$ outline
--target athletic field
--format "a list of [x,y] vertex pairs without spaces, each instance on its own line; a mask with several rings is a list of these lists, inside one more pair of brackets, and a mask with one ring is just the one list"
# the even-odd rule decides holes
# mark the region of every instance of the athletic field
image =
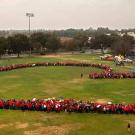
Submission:
[[[101,102],[106,102],[111,101],[114,103],[135,103],[135,79],[120,79],[116,80],[110,79],[93,80],[88,78],[88,74],[91,72],[101,72],[101,70],[96,68],[68,67],[36,67],[34,68],[19,69],[15,70],[6,72],[0,72],[0,98],[5,99],[9,99],[13,98],[18,99],[27,99],[38,98],[42,99],[52,97],[56,97],[73,98],[81,100],[89,100]],[[98,114],[76,113],[53,113],[20,111],[0,110],[0,135],[129,135],[135,135],[135,115],[122,115]],[[116,71],[128,71],[134,68],[131,64],[126,64],[125,67],[116,67],[114,63],[112,62],[101,61],[98,55],[86,55],[81,55],[56,56],[34,57],[29,58],[10,59],[0,60],[0,65],[7,65],[19,63],[29,63],[51,61],[75,61],[95,63],[101,63],[109,65]],[[130,133],[127,132],[127,124],[129,121],[131,124],[132,128]],[[80,75],[82,72],[84,76],[81,80]]]

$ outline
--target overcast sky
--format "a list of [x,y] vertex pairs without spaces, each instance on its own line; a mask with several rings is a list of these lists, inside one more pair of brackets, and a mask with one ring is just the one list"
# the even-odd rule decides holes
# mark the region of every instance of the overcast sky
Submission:
[[25,15],[26,12],[32,12],[36,15],[35,16],[31,21],[31,28],[34,29],[67,29],[72,27],[73,28],[87,28],[92,27],[96,28],[101,26],[104,27],[108,27],[113,29],[130,28],[135,28],[135,0],[0,0],[0,29],[27,29],[28,27],[28,19]]

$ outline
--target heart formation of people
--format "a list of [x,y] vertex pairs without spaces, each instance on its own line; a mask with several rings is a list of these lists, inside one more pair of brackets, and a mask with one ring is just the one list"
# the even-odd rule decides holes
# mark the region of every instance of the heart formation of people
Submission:
[[[132,113],[130,114],[135,114],[135,104],[114,104],[110,102],[106,103],[99,103],[88,101],[81,101],[73,99],[58,99],[54,98],[44,99],[37,99],[35,98],[31,100],[20,100],[12,99],[6,100],[0,99],[0,109],[23,110],[22,111],[28,110],[26,111],[37,111],[54,112],[52,111],[59,112],[70,112],[91,113],[96,113],[115,114],[127,114]],[[82,63],[78,62],[40,62],[40,63],[20,64],[14,64],[7,66],[0,66],[0,72],[9,71],[22,68],[28,68],[44,66],[46,67],[49,66],[70,66],[87,67],[91,67],[98,68],[104,70],[101,72],[95,73],[91,73],[88,75],[90,79],[118,79],[135,78],[135,74],[134,73],[118,72],[113,72],[113,71],[109,66],[101,64]]]

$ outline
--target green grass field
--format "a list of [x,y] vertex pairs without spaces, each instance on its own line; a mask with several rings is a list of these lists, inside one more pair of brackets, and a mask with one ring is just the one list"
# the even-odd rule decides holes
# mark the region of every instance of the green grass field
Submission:
[[[0,73],[0,97],[6,99],[10,98],[23,99],[39,98],[58,97],[72,98],[84,100],[91,100],[95,101],[99,100],[104,101],[111,101],[115,103],[135,103],[135,79],[115,80],[96,80],[88,79],[88,73],[96,71],[101,73],[101,69],[92,68],[70,67],[36,67],[34,68],[20,69],[12,71]],[[135,115],[114,115],[92,114],[84,114],[74,113],[70,114],[66,113],[58,113],[28,112],[15,111],[5,110],[0,110],[0,135],[129,135],[127,134],[134,135],[135,133]],[[6,60],[0,60],[0,65],[6,65],[18,63],[29,63],[49,61],[65,61],[69,60],[78,61],[87,61],[93,63],[101,63],[109,65],[116,71],[128,71],[133,69],[134,67],[129,64],[124,67],[115,67],[115,64],[113,62],[109,62],[101,61],[97,55],[75,55],[71,56],[51,57],[37,57],[14,59]],[[127,132],[127,122],[131,122],[132,129],[130,133]],[[83,79],[80,79],[80,73],[83,73],[84,75]]]

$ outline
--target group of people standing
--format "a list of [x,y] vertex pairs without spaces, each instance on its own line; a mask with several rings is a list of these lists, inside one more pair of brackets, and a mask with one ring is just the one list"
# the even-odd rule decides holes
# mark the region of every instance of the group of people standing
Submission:
[[31,100],[20,100],[12,99],[6,100],[0,99],[0,109],[4,109],[19,110],[26,111],[24,110],[31,111],[37,111],[54,112],[70,112],[87,113],[96,113],[113,114],[135,114],[135,104],[114,104],[110,103],[110,102],[105,104],[101,103],[92,102],[88,101],[81,101],[73,99],[55,99],[57,98],[42,99],[40,100],[35,98]]
[[[37,63],[23,64],[14,64],[6,66],[0,66],[0,72],[4,71],[8,71],[21,68],[39,67],[40,66],[72,66],[87,67],[92,67],[99,68],[103,70],[103,72],[90,73],[89,76],[89,78],[94,79],[110,78],[114,79],[118,78],[116,79],[129,78],[135,78],[135,74],[133,73],[129,73],[123,72],[125,73],[117,72],[113,72],[111,68],[109,66],[100,64],[96,64],[77,62],[41,62],[43,63],[39,62],[41,63]],[[83,76],[84,75],[81,75],[81,79]]]
[[124,79],[129,78],[135,78],[135,73],[120,72],[112,72],[112,70],[106,70],[100,73],[93,73],[89,74],[89,78],[96,79],[123,79],[126,78]]
[[74,62],[38,62],[40,63],[36,63],[22,64],[14,64],[6,66],[0,66],[0,70],[1,72],[4,71],[8,71],[17,69],[22,68],[36,67],[41,66],[71,66],[86,67],[94,67],[99,68],[104,70],[110,68],[108,66],[100,64],[94,64],[88,63]]

